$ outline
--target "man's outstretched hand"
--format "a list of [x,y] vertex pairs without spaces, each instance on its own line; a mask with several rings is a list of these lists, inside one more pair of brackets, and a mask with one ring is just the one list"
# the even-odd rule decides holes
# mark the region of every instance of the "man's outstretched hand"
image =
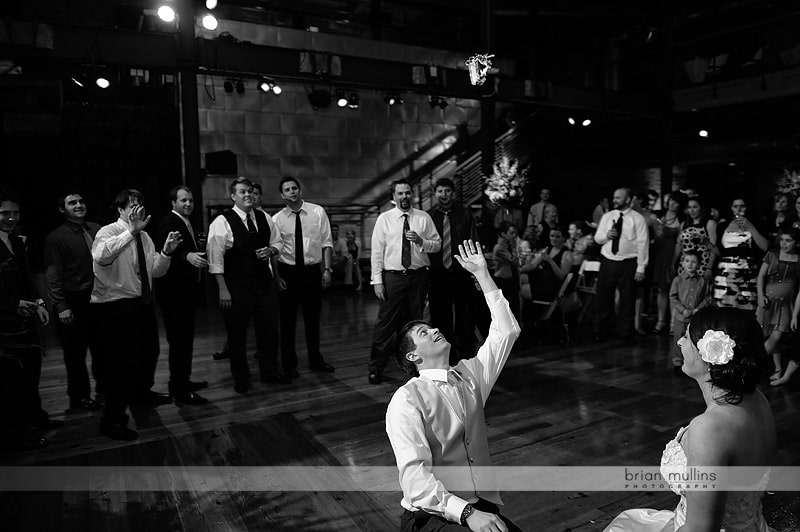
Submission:
[[488,266],[481,247],[479,244],[477,245],[471,240],[465,240],[459,247],[459,254],[454,256],[463,268],[470,273],[476,276],[481,273],[488,273]]

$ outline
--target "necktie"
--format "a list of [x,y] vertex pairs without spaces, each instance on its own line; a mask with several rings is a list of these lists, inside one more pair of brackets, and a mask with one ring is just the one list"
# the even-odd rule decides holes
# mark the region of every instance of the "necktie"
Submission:
[[257,231],[253,220],[250,214],[249,215],[248,213],[246,222],[247,228],[247,230],[252,233],[256,233]]
[[442,258],[443,266],[447,269],[451,268],[452,262],[451,233],[449,214],[449,211],[444,213],[443,222],[442,247]]
[[408,269],[411,265],[411,242],[405,236],[408,231],[410,231],[410,227],[408,218],[408,214],[403,214],[404,222],[403,221],[402,243],[402,247],[401,264],[403,269]]
[[303,235],[301,219],[301,211],[293,211],[296,216],[295,225],[295,266],[304,266],[304,258]]
[[187,224],[187,228],[188,230],[195,247],[195,250],[200,251],[198,247],[197,242],[193,228],[190,221]]
[[615,223],[614,227],[617,232],[617,236],[612,242],[612,247],[611,249],[613,254],[617,254],[619,250],[619,244],[621,236],[622,231],[623,219],[623,215],[621,211],[619,217]]
[[82,232],[83,233],[83,237],[90,252],[91,252],[93,244],[93,239],[87,230],[84,228]]
[[141,284],[141,299],[143,303],[148,304],[151,302],[152,296],[151,288],[147,270],[145,253],[142,238],[140,232],[135,236],[136,242],[138,267]]

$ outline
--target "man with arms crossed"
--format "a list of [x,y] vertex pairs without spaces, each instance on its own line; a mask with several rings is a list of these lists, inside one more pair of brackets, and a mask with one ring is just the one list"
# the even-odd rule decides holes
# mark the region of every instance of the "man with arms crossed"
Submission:
[[[466,240],[459,248],[458,262],[466,271],[475,276],[483,292],[491,313],[492,321],[487,339],[474,358],[460,361],[455,367],[449,365],[450,345],[440,331],[421,321],[411,321],[400,330],[396,338],[395,360],[403,370],[414,377],[396,391],[387,409],[386,428],[397,462],[403,496],[401,504],[406,511],[401,518],[401,532],[465,531],[486,532],[520,531],[518,527],[499,513],[500,499],[495,479],[484,471],[491,466],[484,415],[484,404],[521,330],[507,303],[491,277],[480,246]],[[447,466],[447,479],[440,475],[436,468]]]

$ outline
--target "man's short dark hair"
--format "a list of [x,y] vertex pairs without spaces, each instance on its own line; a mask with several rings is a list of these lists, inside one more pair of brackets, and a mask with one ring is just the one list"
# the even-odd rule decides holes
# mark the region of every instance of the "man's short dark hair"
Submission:
[[702,261],[701,254],[698,250],[692,249],[683,252],[683,256],[681,260],[685,257],[687,256],[691,256],[695,257],[699,264]]
[[236,185],[244,185],[249,188],[253,188],[253,182],[246,177],[240,176],[232,181],[229,187],[229,193],[233,195],[236,191]]
[[448,187],[453,191],[455,191],[455,185],[453,181],[449,178],[445,177],[439,179],[435,182],[434,191],[439,187]]
[[394,342],[395,347],[394,352],[394,356],[395,362],[400,369],[407,374],[414,376],[419,376],[419,372],[416,364],[407,359],[406,355],[416,349],[416,345],[410,333],[414,328],[420,325],[427,325],[427,322],[420,320],[413,320],[405,324],[396,334]]
[[174,187],[173,187],[170,192],[170,197],[173,202],[178,200],[178,194],[182,189],[190,194],[192,194],[191,190],[188,186],[184,185],[178,185]]
[[8,188],[4,187],[0,187],[0,203],[7,202],[13,202],[20,206],[19,196],[12,190]]
[[59,210],[65,209],[65,202],[67,197],[71,195],[77,195],[84,196],[79,191],[72,189],[68,189],[68,190],[59,195],[56,201],[57,206]]
[[411,185],[407,179],[399,179],[391,182],[389,187],[390,195],[394,195],[397,186],[403,184],[407,185],[411,188]]
[[263,194],[263,189],[260,183],[253,181],[252,183],[252,187],[253,189],[258,191],[260,193],[258,194]]
[[279,188],[279,193],[283,193],[283,185],[288,182],[294,182],[300,190],[302,187],[299,182],[295,177],[289,176],[285,176],[280,180],[278,190]]
[[131,202],[134,201],[141,205],[145,203],[145,197],[141,192],[135,189],[125,189],[117,194],[114,203],[114,207],[117,209],[126,209]]

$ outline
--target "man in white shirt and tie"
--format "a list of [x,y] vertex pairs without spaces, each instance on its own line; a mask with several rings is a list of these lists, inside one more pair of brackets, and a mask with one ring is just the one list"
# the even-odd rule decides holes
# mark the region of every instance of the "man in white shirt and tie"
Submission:
[[298,378],[295,334],[298,305],[303,309],[309,368],[314,371],[332,373],[336,369],[324,360],[320,351],[320,323],[322,290],[330,286],[332,273],[332,242],[330,222],[324,209],[320,206],[303,200],[299,182],[294,177],[283,177],[279,184],[280,194],[287,206],[272,217],[282,240],[282,251],[273,261],[273,269],[279,292],[281,318],[281,356],[284,369],[290,378]]
[[558,210],[556,206],[550,202],[550,189],[546,188],[542,188],[540,191],[540,201],[532,205],[530,209],[527,224],[528,227],[536,227],[544,218],[544,212],[547,207],[555,214],[555,222],[558,222]]
[[278,367],[279,312],[275,285],[269,266],[270,259],[279,254],[282,247],[281,238],[270,217],[260,210],[254,208],[253,185],[249,179],[239,176],[229,187],[233,207],[217,217],[209,228],[207,251],[210,274],[214,275],[218,285],[219,303],[222,310],[229,312],[226,322],[229,345],[229,357],[231,372],[234,379],[234,390],[238,393],[245,393],[250,389],[251,373],[246,357],[246,335],[250,320],[254,320],[261,382],[286,384],[291,382]]
[[374,332],[369,367],[369,383],[379,385],[389,354],[391,340],[396,330],[410,319],[421,319],[428,285],[430,263],[427,253],[438,252],[441,248],[441,239],[429,214],[411,206],[412,189],[408,181],[402,179],[392,182],[390,189],[396,207],[378,216],[372,235],[371,264],[372,285],[381,304]]
[[474,359],[461,360],[455,367],[449,364],[450,344],[439,330],[422,321],[410,321],[397,334],[395,360],[399,367],[413,377],[396,391],[387,409],[386,428],[396,459],[403,496],[401,504],[404,509],[400,527],[401,532],[421,532],[445,530],[499,531],[504,532],[521,530],[499,512],[500,498],[496,480],[490,469],[491,465],[484,414],[484,405],[520,333],[520,328],[501,292],[492,279],[480,246],[470,241],[464,241],[456,258],[461,266],[478,281],[492,316],[489,334]]
[[613,199],[614,209],[604,214],[601,219],[594,237],[597,244],[601,245],[601,267],[598,278],[597,289],[597,304],[594,325],[595,340],[602,340],[602,331],[607,330],[608,324],[614,312],[615,291],[619,290],[620,295],[616,323],[618,336],[624,342],[633,344],[634,314],[636,283],[644,279],[645,271],[649,258],[649,236],[647,223],[644,217],[632,208],[633,192],[628,188],[619,188],[614,192]]

